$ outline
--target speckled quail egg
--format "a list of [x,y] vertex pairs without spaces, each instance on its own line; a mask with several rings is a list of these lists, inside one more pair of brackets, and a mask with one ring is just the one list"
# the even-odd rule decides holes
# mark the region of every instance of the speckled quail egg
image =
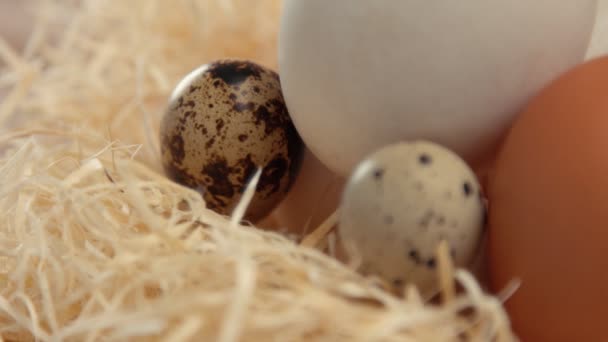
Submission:
[[439,243],[444,239],[449,244],[454,262],[458,266],[466,266],[473,260],[479,249],[485,216],[485,206],[476,176],[466,163],[452,151],[434,143],[423,141],[397,143],[381,148],[364,159],[354,170],[346,185],[341,202],[339,232],[346,245],[354,248],[362,260],[362,273],[377,275],[398,286],[405,284],[416,284],[423,294],[431,294],[436,290],[437,278],[437,265],[436,254]]
[[263,170],[255,194],[245,216],[246,220],[256,222],[268,215],[286,195],[298,173],[305,148],[291,120],[285,105],[277,73],[250,61],[226,59],[207,64],[193,71],[180,82],[171,96],[169,107],[162,120],[160,129],[162,165],[169,178],[183,185],[197,189],[201,192],[209,209],[228,216],[238,203],[249,180],[260,166]]

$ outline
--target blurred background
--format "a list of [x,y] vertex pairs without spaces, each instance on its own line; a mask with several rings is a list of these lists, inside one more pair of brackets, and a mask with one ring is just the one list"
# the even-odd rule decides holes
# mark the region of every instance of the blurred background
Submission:
[[[27,8],[34,0],[0,0],[0,36],[4,39],[10,42],[13,46],[22,47],[28,36],[29,30],[31,26],[31,17],[28,13]],[[608,52],[608,0],[598,0],[599,4],[598,19],[594,36],[589,53],[589,57],[593,57]]]
[[27,7],[31,4],[32,0],[0,0],[0,36],[13,45],[21,47],[27,36],[31,27],[32,18],[28,14]]

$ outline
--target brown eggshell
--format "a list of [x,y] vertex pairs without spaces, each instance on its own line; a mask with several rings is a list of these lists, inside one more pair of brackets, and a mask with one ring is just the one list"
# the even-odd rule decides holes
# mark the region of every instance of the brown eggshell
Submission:
[[282,97],[279,78],[275,72],[248,61],[222,60],[201,67],[184,78],[172,95],[169,108],[162,121],[160,129],[162,162],[167,175],[176,182],[200,190],[209,208],[226,215],[230,214],[239,201],[248,182],[258,167],[262,167],[263,171],[253,199],[248,209],[245,219],[255,222],[267,216],[287,194],[299,171],[303,152],[303,144],[292,123]]
[[516,294],[505,303],[515,329],[523,341],[608,341],[608,207],[608,58],[601,58],[582,65],[564,75],[539,94],[519,116],[505,141],[489,179],[488,193],[490,202],[489,220],[490,224],[488,250],[491,282],[494,290],[499,291],[513,279],[520,279],[522,283]]

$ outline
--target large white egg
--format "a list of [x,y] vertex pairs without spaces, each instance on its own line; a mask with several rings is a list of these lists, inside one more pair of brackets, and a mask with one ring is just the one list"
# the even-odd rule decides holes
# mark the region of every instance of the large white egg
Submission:
[[309,147],[322,162],[341,175],[347,175],[364,156],[387,144],[406,139],[427,139],[450,148],[474,165],[494,147],[518,111],[532,95],[558,75],[582,61],[588,47],[596,13],[597,0],[556,1],[552,0],[330,0],[285,0],[279,42],[279,67],[284,95],[296,127]]

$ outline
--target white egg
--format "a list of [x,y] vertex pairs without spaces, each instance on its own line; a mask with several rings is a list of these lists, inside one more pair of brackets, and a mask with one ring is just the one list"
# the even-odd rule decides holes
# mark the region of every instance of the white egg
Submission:
[[365,155],[386,144],[407,139],[428,139],[449,147],[473,165],[493,148],[517,112],[533,94],[560,74],[583,60],[594,24],[597,0],[558,1],[552,0],[466,0],[462,1],[444,0],[286,0],[284,4],[279,44],[279,67],[284,95],[295,125],[310,149],[331,169],[346,176]]
[[479,185],[473,172],[463,160],[450,150],[436,144],[424,141],[400,143],[383,147],[366,158],[356,167],[346,186],[342,199],[340,210],[339,232],[346,246],[351,246],[362,260],[362,273],[376,274],[397,285],[409,283],[417,285],[423,293],[428,294],[436,290],[437,278],[436,273],[437,261],[436,256],[438,244],[444,239],[449,245],[455,265],[464,268],[473,262],[478,252],[484,224],[485,208]]

